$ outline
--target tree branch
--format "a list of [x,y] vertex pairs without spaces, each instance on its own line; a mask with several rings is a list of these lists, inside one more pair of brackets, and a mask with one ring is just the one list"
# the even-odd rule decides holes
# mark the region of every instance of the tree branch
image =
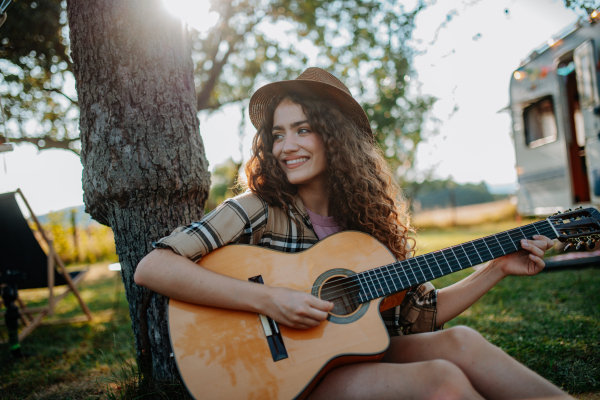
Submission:
[[[79,156],[80,155],[79,151],[75,149],[70,147],[70,143],[80,140],[79,138],[69,139],[62,139],[58,140],[47,136],[40,137],[28,137],[10,138],[10,142],[15,143],[21,143],[25,142],[33,144],[37,146],[38,150],[45,150],[53,148],[69,150],[73,152]],[[0,142],[6,142],[6,138],[4,135],[0,135]],[[43,145],[40,145],[40,141],[44,141]]]
[[62,92],[58,89],[44,89],[45,91],[50,92],[58,93],[66,98],[72,103],[76,105],[78,105],[78,101],[71,98]]
[[197,107],[198,111],[208,108],[208,103],[217,81],[221,73],[223,68],[227,61],[229,56],[233,53],[234,49],[233,50],[234,45],[229,42],[229,47],[227,51],[221,60],[217,61],[213,61],[213,65],[210,71],[210,76],[208,80],[203,84],[201,91],[197,93]]

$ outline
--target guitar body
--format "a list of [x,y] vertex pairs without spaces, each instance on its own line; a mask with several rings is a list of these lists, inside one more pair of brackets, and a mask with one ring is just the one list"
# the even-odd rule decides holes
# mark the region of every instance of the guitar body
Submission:
[[[189,392],[197,399],[282,399],[305,398],[329,370],[344,364],[380,360],[389,345],[389,337],[379,311],[380,299],[351,307],[343,295],[335,302],[336,306],[328,319],[315,328],[307,330],[296,330],[280,325],[279,328],[288,357],[275,362],[268,344],[264,327],[258,314],[194,305],[170,299],[168,315],[171,344],[180,373]],[[349,231],[333,235],[300,253],[285,253],[249,245],[232,245],[223,247],[203,257],[200,263],[203,267],[243,281],[261,275],[265,284],[300,290],[315,288],[313,292],[318,296],[323,286],[334,285],[337,278],[395,262],[394,258],[385,246],[367,234]]]

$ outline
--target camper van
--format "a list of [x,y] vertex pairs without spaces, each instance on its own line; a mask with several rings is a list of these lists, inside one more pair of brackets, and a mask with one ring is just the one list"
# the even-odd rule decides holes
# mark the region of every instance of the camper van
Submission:
[[599,69],[600,23],[596,23],[600,16],[594,13],[588,21],[581,21],[548,40],[547,44],[533,51],[513,74],[510,84],[510,110],[512,119],[518,181],[518,213],[525,216],[543,216],[579,206],[600,205],[600,122]]

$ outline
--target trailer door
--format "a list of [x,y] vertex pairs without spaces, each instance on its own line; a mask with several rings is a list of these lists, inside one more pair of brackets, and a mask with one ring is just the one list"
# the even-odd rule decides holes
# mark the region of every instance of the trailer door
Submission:
[[576,69],[577,86],[579,97],[579,103],[585,137],[585,156],[588,176],[592,197],[592,202],[596,203],[600,202],[600,119],[594,111],[600,112],[600,97],[598,93],[598,73],[596,68],[597,64],[596,52],[593,40],[589,39],[575,49],[574,58]]

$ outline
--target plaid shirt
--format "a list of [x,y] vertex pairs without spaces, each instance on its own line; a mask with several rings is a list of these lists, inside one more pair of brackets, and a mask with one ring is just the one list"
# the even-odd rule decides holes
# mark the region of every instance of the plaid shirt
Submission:
[[[290,215],[278,207],[271,207],[260,197],[249,191],[239,196],[227,200],[200,221],[176,229],[168,236],[152,244],[154,248],[169,248],[178,254],[197,262],[204,255],[215,249],[230,244],[252,244],[279,251],[292,253],[306,250],[318,241],[309,217],[299,196],[295,196],[296,206],[300,214]],[[409,289],[401,304],[381,313],[390,336],[435,331],[437,292],[431,283],[427,282]],[[299,229],[293,221],[293,217],[303,222]]]

